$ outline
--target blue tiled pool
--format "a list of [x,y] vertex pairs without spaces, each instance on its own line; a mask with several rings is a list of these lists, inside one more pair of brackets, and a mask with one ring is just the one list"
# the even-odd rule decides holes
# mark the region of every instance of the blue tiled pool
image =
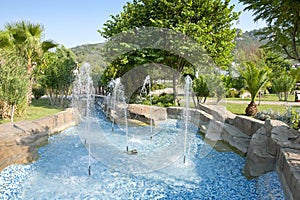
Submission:
[[[141,171],[141,166],[127,166],[120,168],[121,164],[130,165],[129,161],[123,163],[122,158],[129,158],[127,154],[119,158],[115,154],[116,146],[92,146],[91,152],[94,156],[91,160],[91,176],[88,175],[88,168],[89,158],[86,146],[83,141],[80,126],[69,128],[60,134],[50,138],[49,144],[39,149],[40,157],[36,162],[28,165],[16,165],[8,167],[0,173],[0,199],[185,199],[228,199],[232,200],[251,199],[285,199],[277,176],[274,172],[266,174],[258,179],[247,180],[241,173],[246,159],[232,152],[219,152],[204,143],[200,135],[195,132],[191,133],[192,142],[189,146],[187,163],[183,164],[180,156],[167,165],[161,162],[161,167],[151,170]],[[158,144],[163,142],[173,144],[174,140],[166,134],[158,134],[151,142],[152,147],[148,149],[144,143],[138,142],[138,138],[131,138],[130,144],[139,151],[138,155],[128,155],[137,158],[154,149],[159,148]],[[105,126],[101,129],[106,137],[112,136],[108,141],[117,146],[124,145],[124,140],[118,138],[122,132],[117,126],[114,134],[110,133],[109,128],[110,124],[103,121],[97,125]],[[171,120],[167,128],[172,130],[178,126]],[[116,157],[122,162],[114,166],[109,160],[115,161]],[[152,161],[155,164],[166,156],[160,151],[160,159]],[[203,157],[203,152],[206,148],[211,150],[207,153]],[[134,173],[135,167],[141,173]],[[128,131],[139,131],[135,128]],[[99,154],[95,151],[105,152]],[[149,168],[150,163],[144,167]]]

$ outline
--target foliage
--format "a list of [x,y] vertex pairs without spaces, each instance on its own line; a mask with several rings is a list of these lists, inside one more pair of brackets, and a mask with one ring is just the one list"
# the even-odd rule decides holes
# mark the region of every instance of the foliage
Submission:
[[167,87],[163,84],[157,83],[156,82],[152,84],[151,91],[164,89]]
[[225,75],[227,76],[223,76],[222,79],[223,83],[227,90],[229,90],[233,88],[237,90],[238,91],[242,90],[245,87],[243,78],[241,76],[235,77],[234,77],[231,75]]
[[29,82],[27,92],[27,101],[30,105],[31,102],[32,86],[34,78],[33,73],[34,67],[43,60],[43,53],[56,46],[52,41],[42,41],[42,38],[44,29],[42,25],[38,24],[34,24],[29,22],[21,21],[21,22],[11,23],[5,24],[5,29],[0,31],[0,57],[7,60],[18,58],[26,59],[24,65],[18,67],[26,69],[27,79]]
[[205,102],[207,98],[210,94],[210,92],[207,84],[206,77],[202,76],[199,76],[199,77],[193,80],[193,90],[195,95],[197,99],[197,105],[199,105],[201,103],[205,103]]
[[33,94],[35,98],[35,99],[39,99],[40,98],[44,95],[45,95],[46,91],[45,90],[41,85],[37,84],[35,84],[32,89]]
[[273,90],[275,91],[278,96],[279,100],[282,100],[281,95],[281,93],[284,93],[284,101],[287,101],[288,99],[288,95],[291,90],[293,90],[296,82],[296,79],[288,73],[287,72],[283,72],[278,76],[273,78],[272,81],[271,80]]
[[77,57],[78,65],[81,66],[85,63],[91,64],[89,65],[92,66],[92,71],[91,75],[94,83],[102,84],[99,83],[101,75],[105,69],[107,64],[105,62],[102,56],[101,57],[101,52],[104,44],[102,43],[98,43],[96,44],[87,44],[71,48],[71,49]]
[[55,52],[47,52],[45,56],[45,63],[38,69],[41,75],[38,78],[38,82],[40,82],[41,86],[46,89],[46,92],[49,97],[50,105],[58,105],[62,107],[65,106],[65,101],[67,100],[67,96],[70,92],[71,86],[76,76],[72,73],[77,68],[76,57],[73,52],[69,49],[65,48],[64,46],[60,46]]
[[251,101],[247,108],[246,109],[246,115],[251,116],[256,114],[257,112],[257,108],[255,102],[256,97],[259,91],[268,83],[270,77],[270,72],[271,72],[269,68],[263,65],[262,66],[258,66],[253,62],[246,62],[244,68],[245,69],[240,68],[240,73],[243,78],[245,81],[246,89],[250,92],[251,96]]
[[271,109],[270,109],[266,111],[262,111],[256,114],[255,117],[256,118],[261,120],[274,119],[282,121],[287,124],[291,127],[297,130],[300,129],[300,110],[298,109],[292,109],[290,106],[283,115],[277,112],[275,112]]
[[244,63],[244,69],[242,68],[240,69],[240,73],[244,80],[245,81],[246,89],[250,92],[251,96],[251,101],[254,102],[259,91],[262,88],[266,85],[269,80],[271,71],[268,67],[264,66],[258,66],[253,62],[248,62]]
[[[172,40],[172,37],[166,38],[158,36],[157,41],[140,40],[141,43],[135,42],[134,44],[127,42],[120,44],[124,46],[131,46],[133,50],[121,56],[108,66],[101,81],[106,82],[121,76],[134,67],[148,63],[158,63],[169,66],[183,74],[195,75],[195,67],[185,59],[185,56],[190,55],[195,53],[189,53],[196,49],[195,44],[204,48],[215,63],[224,68],[228,67],[232,60],[232,56],[231,52],[234,46],[234,39],[236,35],[236,31],[232,26],[232,22],[238,19],[238,13],[233,12],[233,6],[229,6],[229,0],[222,1],[220,0],[206,0],[202,1],[196,0],[172,0],[168,1],[162,0],[155,1],[149,0],[136,0],[131,3],[127,3],[123,8],[121,13],[111,17],[104,25],[103,30],[99,31],[102,36],[108,39],[113,38],[119,34],[127,31],[133,36],[139,31],[150,27],[154,27],[171,30],[175,32],[184,34],[179,41]],[[139,48],[143,42],[155,43],[158,47],[168,41],[170,46],[178,45],[176,49],[179,53],[158,49]],[[176,98],[176,78],[173,78],[174,101]],[[194,45],[184,45],[190,38],[194,40]],[[155,34],[150,32],[147,35]],[[198,50],[197,55],[201,54]]]
[[109,38],[120,32],[138,27],[157,27],[166,28],[181,32],[192,38],[199,43],[206,47],[206,50],[220,63],[226,64],[230,55],[231,49],[235,46],[231,41],[235,38],[236,30],[231,28],[230,26],[233,20],[237,20],[238,16],[238,13],[233,12],[233,6],[229,6],[229,1],[227,0],[225,2],[217,0],[210,1],[206,0],[201,2],[196,0],[180,1],[176,0],[168,1],[161,0],[157,1],[145,0],[136,0],[131,3],[127,3],[124,7],[123,12],[113,17],[104,24],[104,30],[99,32],[105,37]]
[[146,99],[145,99],[140,103],[147,105],[154,105],[162,107],[167,107],[172,106],[174,105],[173,100],[173,96],[174,95],[170,94],[163,93],[159,95],[155,95],[151,96],[151,102],[150,100],[150,96],[148,95]]
[[290,72],[293,77],[295,77],[296,82],[299,83],[300,83],[300,67],[299,67],[295,69],[292,68]]
[[245,9],[253,12],[255,17],[254,19],[255,21],[262,20],[266,21],[267,27],[263,28],[258,34],[261,35],[261,38],[268,41],[265,45],[272,49],[281,53],[285,54],[288,58],[296,60],[300,62],[299,43],[300,11],[299,12],[300,3],[299,1],[291,0],[266,0],[262,1],[250,0],[238,0],[242,3],[246,5]]
[[[29,106],[25,113],[21,115],[16,115],[14,119],[15,122],[19,121],[30,120],[28,121],[39,119],[43,117],[55,114],[61,111],[63,111],[63,109],[59,107],[49,105],[48,99],[44,98],[36,100],[36,99],[31,100],[33,101],[32,102],[31,106]],[[10,121],[8,120],[3,118],[1,119],[0,120],[0,124],[6,123]]]
[[12,60],[15,62],[9,62],[7,61],[1,65],[0,66],[0,100],[2,103],[2,105],[8,105],[10,108],[10,114],[6,113],[9,112],[2,109],[2,113],[0,113],[1,118],[5,117],[9,115],[11,118],[11,122],[13,122],[14,115],[15,113],[15,109],[18,108],[18,114],[20,114],[26,106],[26,97],[28,84],[28,80],[27,78],[25,69],[21,67],[16,65],[20,65],[25,64],[20,59],[18,60]]

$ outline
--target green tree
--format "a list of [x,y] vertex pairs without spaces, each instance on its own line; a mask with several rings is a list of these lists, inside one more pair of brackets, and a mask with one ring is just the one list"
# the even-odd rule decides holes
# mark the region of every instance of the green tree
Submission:
[[37,80],[41,85],[42,87],[46,89],[46,93],[49,97],[50,105],[58,105],[62,107],[64,106],[65,101],[70,93],[71,86],[75,78],[74,71],[77,66],[76,57],[74,53],[69,49],[68,49],[63,46],[59,46],[61,47],[56,48],[55,52],[47,52],[45,55],[45,61],[43,65],[38,68],[40,75]]
[[282,101],[282,92],[284,95],[284,101],[286,101],[288,100],[288,96],[290,92],[294,89],[296,81],[295,77],[294,77],[287,72],[283,72],[278,76],[273,78],[272,81],[271,80],[273,90],[275,91],[280,101],[281,99]]
[[22,22],[11,23],[5,24],[5,29],[0,32],[0,49],[2,49],[0,57],[6,59],[10,57],[20,57],[25,58],[26,62],[25,66],[19,66],[26,69],[27,74],[29,82],[28,87],[27,93],[28,91],[27,99],[29,106],[31,102],[32,88],[34,79],[33,74],[33,70],[36,66],[38,62],[39,64],[43,58],[43,54],[52,48],[56,46],[53,42],[49,40],[43,41],[42,40],[44,29],[42,25],[38,24],[34,24],[29,22],[21,21]]
[[255,103],[255,100],[258,93],[267,83],[269,81],[270,75],[271,72],[269,68],[263,65],[257,65],[256,63],[252,62],[249,61],[244,64],[244,68],[240,68],[240,73],[243,78],[245,81],[246,89],[250,92],[251,96],[251,101],[247,108],[246,109],[246,114],[247,116],[251,116],[255,115],[258,111],[257,106]]
[[298,62],[300,62],[300,39],[299,35],[300,31],[300,1],[294,0],[265,0],[261,1],[253,0],[238,0],[242,3],[246,5],[245,9],[253,12],[255,17],[254,19],[255,21],[262,20],[266,21],[267,27],[261,29],[258,33],[261,37],[261,39],[268,41],[265,45],[271,48],[271,49],[285,54],[288,58],[296,60]]
[[[198,108],[200,103],[205,103],[207,98],[210,94],[210,91],[207,84],[207,80],[205,76],[201,75],[199,77],[193,80],[193,88],[194,94],[196,97],[197,101],[197,105],[194,105]],[[194,101],[195,103],[195,100]]]
[[[28,80],[27,78],[25,69],[17,65],[25,64],[19,59],[18,61],[14,60],[13,61],[15,62],[6,62],[0,65],[0,101],[3,103],[7,104],[10,108],[10,119],[13,123],[16,108],[18,108],[19,112],[22,112],[22,106],[27,103],[26,102],[26,97],[28,84]],[[0,113],[2,117],[6,115],[7,111],[2,112],[4,113]]]
[[[111,17],[104,25],[103,30],[99,31],[101,35],[108,39],[112,38],[121,32],[132,30],[132,34],[135,34],[134,30],[142,29],[144,27],[152,27],[165,28],[182,33],[187,37],[191,38],[204,48],[213,59],[215,63],[222,67],[226,68],[231,63],[232,59],[231,52],[234,46],[233,41],[236,35],[236,31],[232,26],[232,22],[238,19],[238,13],[233,12],[233,6],[229,6],[229,0],[222,1],[220,0],[169,0],[171,1],[161,0],[156,1],[150,0],[135,0],[131,3],[127,3],[124,7],[121,13]],[[108,69],[104,72],[113,71],[115,76],[118,77],[128,70],[137,65],[152,62],[157,62],[172,67],[182,74],[186,67],[194,67],[184,59],[182,55],[188,50],[185,45],[180,50],[184,53],[181,55],[177,55],[172,52],[168,52],[156,49],[139,49],[137,46],[135,51],[122,56],[119,60],[114,62],[110,65],[114,70]],[[174,100],[176,99],[176,92],[175,88],[176,80],[174,76],[173,80]],[[162,42],[165,40],[171,41],[171,38],[160,38],[157,43]],[[183,38],[180,42],[184,43],[185,38]],[[188,49],[193,49],[191,45]]]

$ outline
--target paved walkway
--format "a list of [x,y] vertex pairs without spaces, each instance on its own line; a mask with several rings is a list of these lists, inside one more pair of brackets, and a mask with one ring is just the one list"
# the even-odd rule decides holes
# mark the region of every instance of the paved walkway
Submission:
[[[292,102],[276,101],[261,101],[260,104],[263,105],[280,105],[289,107],[290,106],[300,106],[300,102]],[[225,100],[227,99],[223,100],[224,103],[241,104],[249,104],[250,102],[251,101],[237,100]],[[215,100],[208,100],[206,101],[207,103],[211,102],[215,102]],[[257,100],[254,102],[257,104],[259,104],[259,101]]]

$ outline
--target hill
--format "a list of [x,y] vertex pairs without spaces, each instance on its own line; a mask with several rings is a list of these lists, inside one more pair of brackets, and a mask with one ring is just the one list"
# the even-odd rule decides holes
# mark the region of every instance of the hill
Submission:
[[[90,64],[93,68],[93,78],[94,82],[98,82],[99,78],[101,74],[104,70],[106,66],[104,61],[101,57],[100,53],[102,46],[103,48],[104,43],[99,43],[95,44],[87,44],[71,48],[77,57],[78,58],[79,66],[86,62]],[[244,51],[248,51],[252,49],[250,48],[256,48],[264,43],[260,41],[258,36],[255,36],[255,33],[259,30],[254,30],[250,31],[245,31],[242,35],[237,37],[235,41],[236,41],[236,46],[233,53],[234,53],[235,57],[235,62],[239,63],[239,57],[241,52]]]
[[91,65],[92,69],[92,76],[94,83],[97,83],[99,80],[101,74],[104,70],[106,66],[105,63],[100,54],[101,50],[102,46],[103,48],[104,43],[97,43],[95,44],[87,44],[71,48],[71,49],[75,54],[77,57],[77,61],[78,59],[79,66],[81,66],[85,63],[89,63]]

